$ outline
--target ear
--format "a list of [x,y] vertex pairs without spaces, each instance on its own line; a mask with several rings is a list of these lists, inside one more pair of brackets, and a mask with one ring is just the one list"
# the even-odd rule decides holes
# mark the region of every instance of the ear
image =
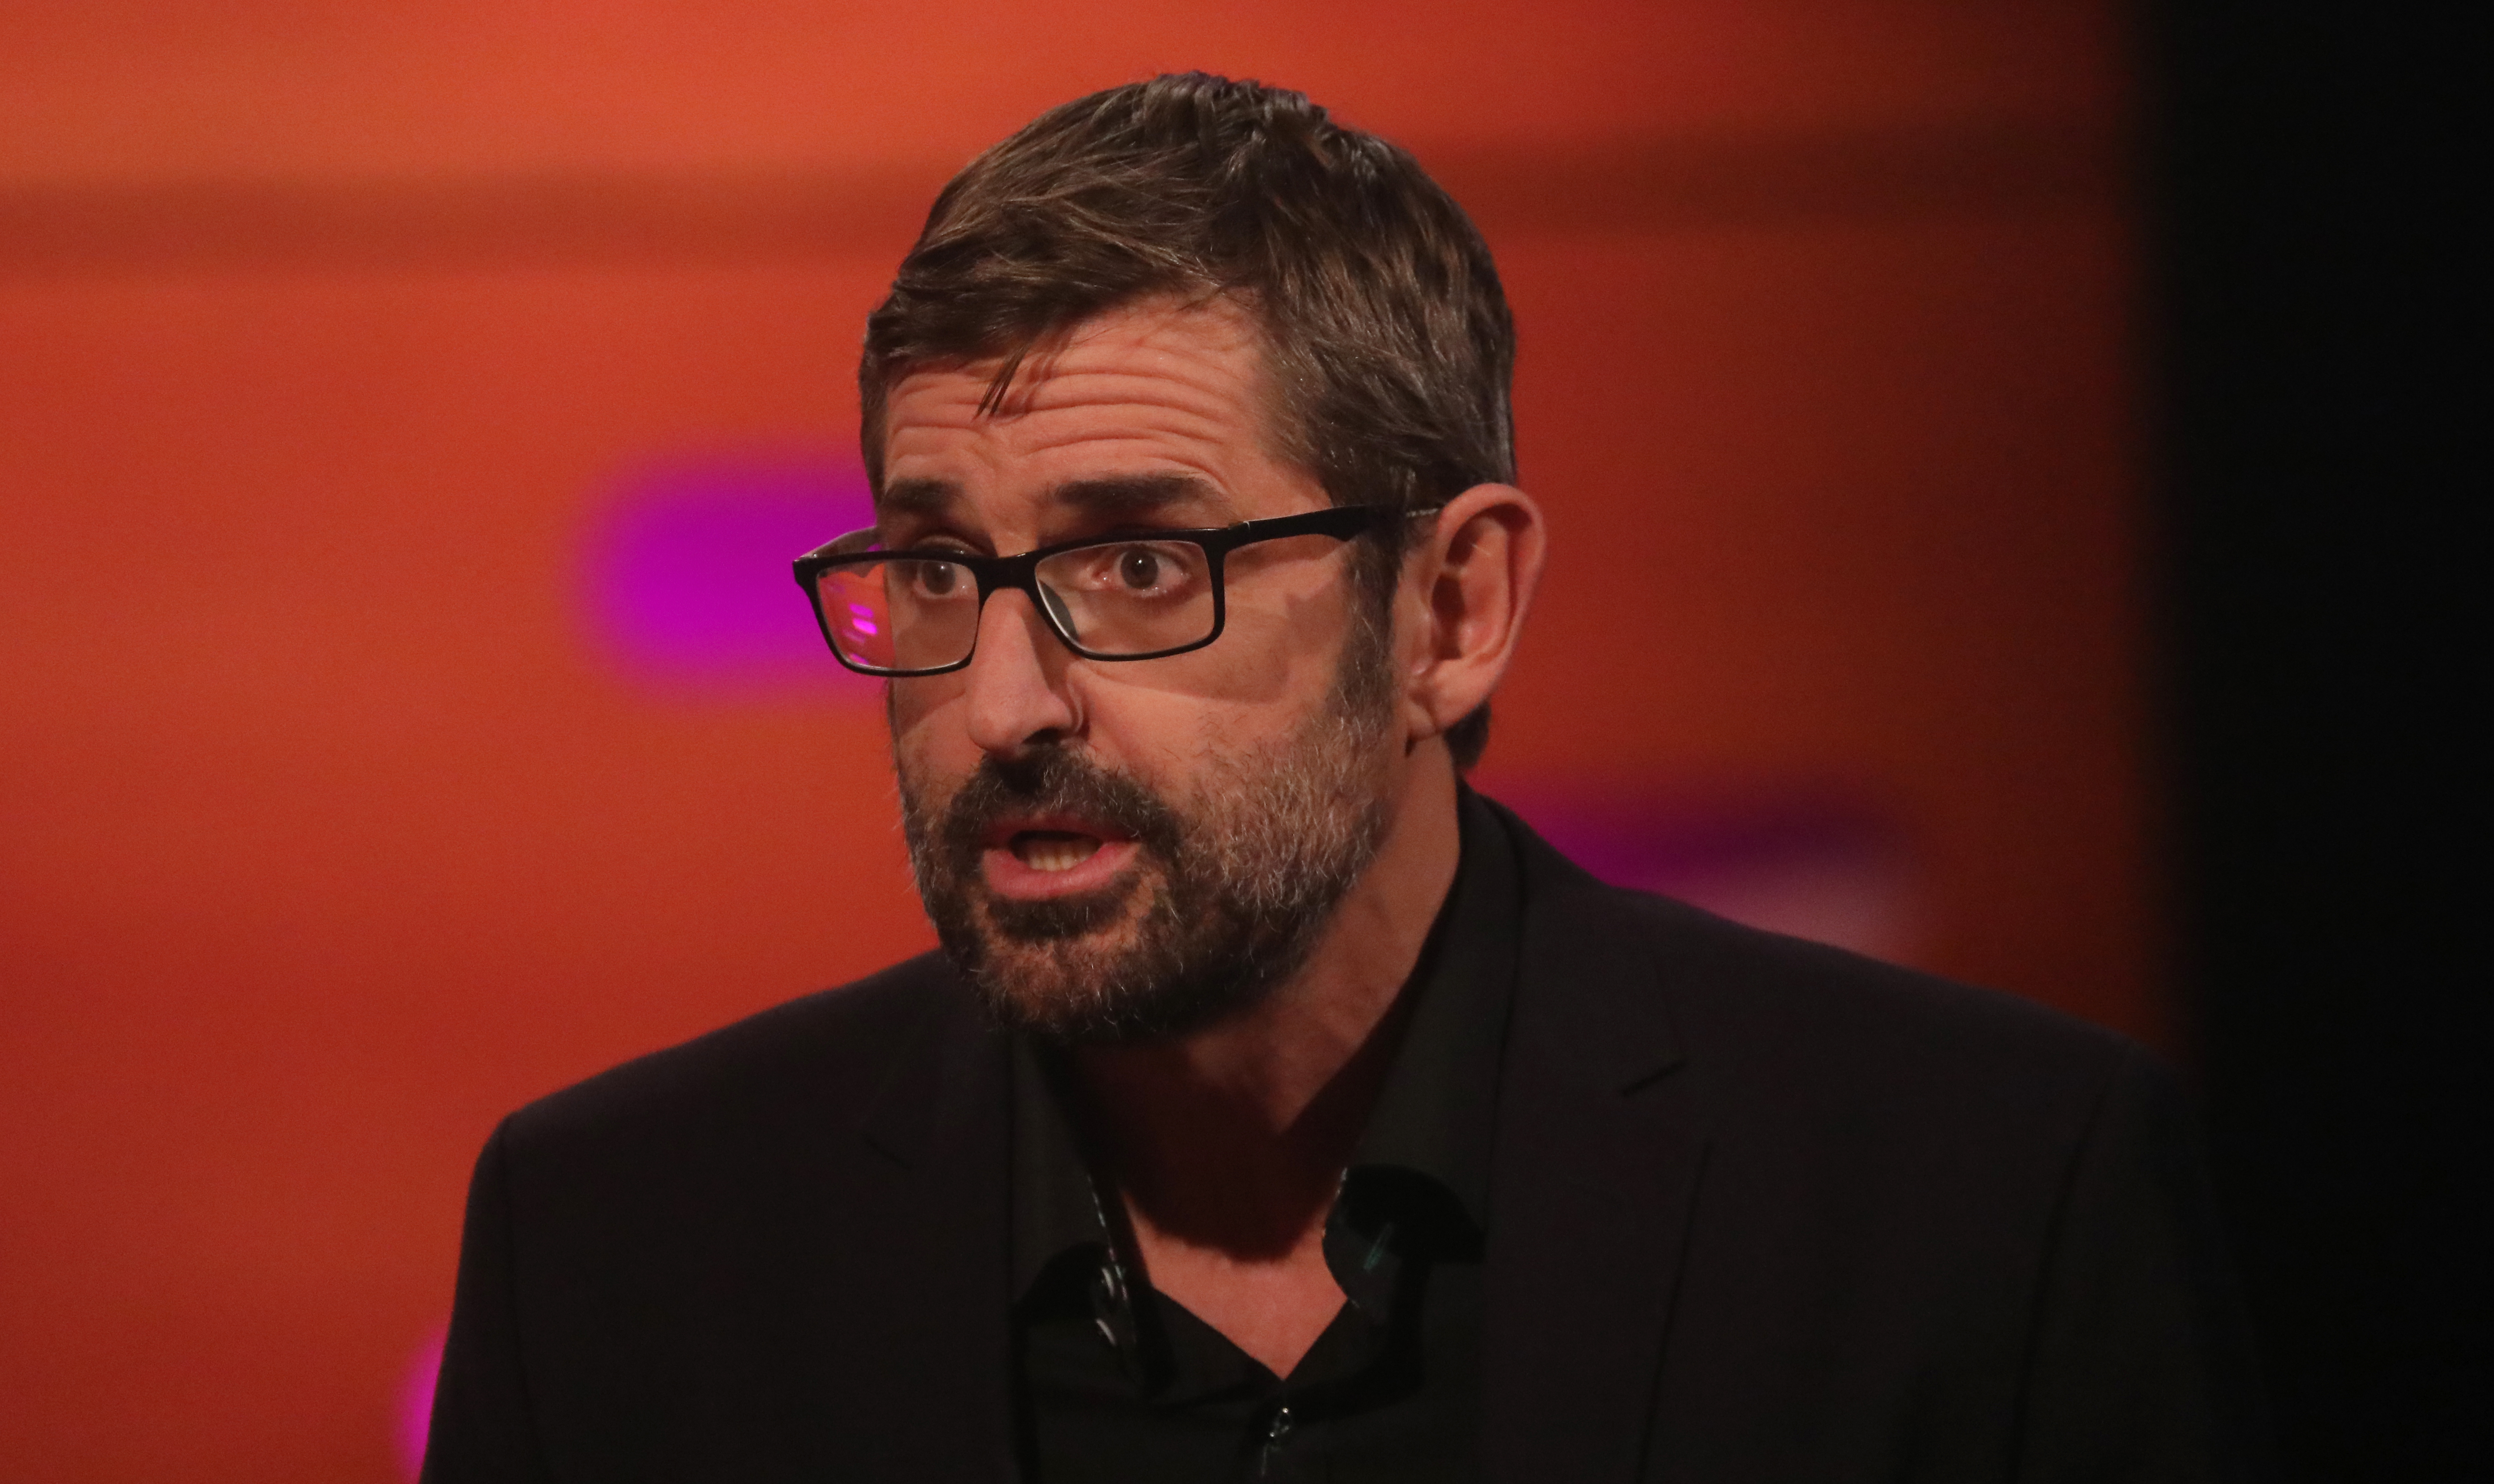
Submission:
[[1406,564],[1398,609],[1409,625],[1397,650],[1405,668],[1405,719],[1412,742],[1442,734],[1489,699],[1507,670],[1542,570],[1547,531],[1538,506],[1523,491],[1507,485],[1479,485],[1449,500]]

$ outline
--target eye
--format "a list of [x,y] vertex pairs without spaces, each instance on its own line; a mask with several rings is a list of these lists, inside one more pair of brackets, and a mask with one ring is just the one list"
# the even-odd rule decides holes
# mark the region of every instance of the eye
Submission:
[[948,562],[924,562],[919,564],[918,586],[928,595],[939,597],[951,594],[958,585],[961,568]]
[[1133,547],[1120,554],[1115,564],[1119,582],[1132,591],[1147,591],[1162,583],[1166,560],[1149,548]]

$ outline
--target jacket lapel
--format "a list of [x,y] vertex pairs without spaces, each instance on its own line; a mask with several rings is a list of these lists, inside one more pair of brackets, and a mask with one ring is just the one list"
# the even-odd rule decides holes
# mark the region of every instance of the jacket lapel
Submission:
[[986,1023],[966,994],[948,995],[910,1052],[900,1058],[859,1131],[895,1170],[887,1215],[861,1290],[871,1295],[874,1379],[856,1419],[864,1446],[847,1452],[833,1476],[1007,1482],[1017,1476],[1013,1425],[1008,1258],[1009,1108],[1005,1039]]
[[1504,1055],[1493,1163],[1484,1348],[1483,1474],[1491,1480],[1564,1479],[1626,1483],[1638,1475],[1645,1453],[1685,1231],[1693,1210],[1706,1147],[1693,1125],[1659,978],[1631,909],[1501,808],[1523,866],[1525,912],[1515,999]]

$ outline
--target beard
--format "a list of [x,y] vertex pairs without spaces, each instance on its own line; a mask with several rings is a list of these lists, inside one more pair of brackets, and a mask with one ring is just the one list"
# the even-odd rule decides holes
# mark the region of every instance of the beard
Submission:
[[[944,952],[971,982],[993,1020],[1054,1045],[1136,1045],[1177,1038],[1253,1006],[1303,965],[1342,898],[1376,858],[1391,822],[1383,774],[1394,697],[1385,641],[1373,621],[1357,623],[1327,701],[1295,730],[1281,751],[1210,752],[1184,808],[1065,744],[1043,744],[1012,758],[989,755],[940,806],[904,765],[898,767],[904,830],[915,881]],[[991,827],[1001,817],[1068,814],[1131,835],[1139,851],[1118,880],[1095,892],[1033,901],[1001,899],[987,887],[980,861]]]

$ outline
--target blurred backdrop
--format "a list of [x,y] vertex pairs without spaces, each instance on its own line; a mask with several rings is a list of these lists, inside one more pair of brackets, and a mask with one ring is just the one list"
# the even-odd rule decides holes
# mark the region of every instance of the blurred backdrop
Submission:
[[861,327],[937,186],[971,154],[1056,101],[1165,69],[1202,68],[1285,83],[1412,147],[1474,212],[1498,254],[1519,319],[1522,475],[1554,522],[1552,570],[1478,779],[1600,870],[1754,921],[2009,989],[2171,1046],[2149,732],[2140,304],[2126,37],[2109,0],[1676,0],[1669,4],[953,4],[242,0],[217,7],[13,0],[0,9],[0,1477],[390,1482],[447,1305],[468,1164],[501,1113],[593,1071],[929,945],[902,865],[876,696],[821,653],[786,560],[865,520],[852,376]]

